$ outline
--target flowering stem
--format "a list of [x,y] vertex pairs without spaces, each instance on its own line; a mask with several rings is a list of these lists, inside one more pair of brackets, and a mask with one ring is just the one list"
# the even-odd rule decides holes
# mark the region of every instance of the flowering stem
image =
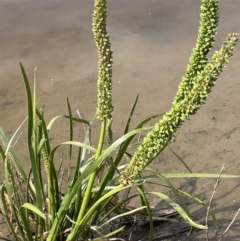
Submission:
[[144,139],[142,143],[134,154],[124,173],[120,176],[120,183],[124,185],[128,185],[139,177],[141,173],[147,165],[149,165],[151,161],[155,159],[156,157],[175,136],[178,130],[185,120],[189,118],[189,116],[195,114],[198,109],[203,105],[207,97],[210,92],[223,68],[227,65],[229,57],[231,57],[233,52],[234,47],[237,41],[237,34],[229,34],[227,39],[223,44],[220,50],[216,52],[209,63],[205,67],[201,74],[197,75],[197,79],[192,88],[182,101],[175,103],[170,110],[163,117],[147,135]]
[[[82,219],[86,213],[89,201],[91,196],[93,184],[94,184],[95,179],[97,172],[97,170],[91,174],[91,175],[88,182],[87,187],[82,204],[78,217],[76,223],[79,223]],[[98,158],[101,154],[104,140],[106,128],[106,120],[105,118],[102,122],[101,130],[99,139],[97,151],[95,159],[96,161]]]
[[195,48],[194,48],[188,64],[185,76],[182,79],[182,81],[179,86],[178,91],[173,101],[173,105],[182,100],[183,100],[192,88],[197,79],[197,77],[204,69],[207,63],[209,62],[207,56],[211,49],[215,40],[215,36],[217,32],[217,29],[219,17],[219,12],[218,8],[219,2],[218,0],[201,0],[201,7],[199,32],[198,35]]
[[98,65],[98,96],[97,111],[97,115],[98,119],[102,120],[105,118],[110,119],[112,118],[111,113],[113,111],[112,98],[112,92],[111,94],[112,86],[112,65],[113,63],[111,45],[109,37],[107,31],[106,27],[107,11],[107,0],[95,0],[94,6],[93,21],[93,32],[96,45],[98,49],[99,58]]
[[[113,110],[111,89],[112,91],[112,54],[110,40],[106,29],[107,7],[107,0],[95,0],[94,3],[93,22],[92,26],[95,42],[98,49],[99,58],[98,65],[98,95],[97,114],[97,118],[102,121],[101,128],[97,151],[95,158],[96,161],[101,154],[103,146],[105,135],[107,123],[108,123],[109,142],[111,142],[111,124],[112,118],[111,113]],[[98,170],[97,168],[90,176],[87,186],[85,194],[79,214],[76,222],[78,223],[82,220],[86,213],[88,208],[90,198],[92,194],[92,190]]]

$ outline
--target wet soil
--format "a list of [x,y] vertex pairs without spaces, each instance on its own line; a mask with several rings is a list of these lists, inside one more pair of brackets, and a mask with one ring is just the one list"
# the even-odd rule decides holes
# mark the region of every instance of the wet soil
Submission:
[[[91,31],[92,1],[86,0],[44,0],[40,1],[20,0],[0,0],[0,119],[0,125],[10,137],[27,114],[24,87],[20,72],[19,61],[23,63],[31,83],[33,83],[33,70],[37,66],[37,78],[39,106],[45,104],[47,120],[59,114],[67,114],[66,98],[69,97],[73,110],[79,109],[85,119],[89,119],[94,111],[96,102],[97,54]],[[125,121],[137,94],[141,94],[133,121],[133,125],[151,115],[167,111],[170,107],[182,75],[184,75],[191,51],[194,46],[198,30],[200,0],[147,0],[109,0],[108,27],[114,53],[113,85],[114,117],[114,136],[119,137],[123,131]],[[209,172],[218,173],[225,162],[224,174],[240,174],[240,113],[239,109],[240,95],[240,45],[238,44],[228,66],[221,75],[203,108],[194,116],[184,124],[175,142],[171,146],[184,160],[194,172]],[[217,235],[223,232],[240,206],[240,179],[230,180],[221,180],[212,205],[220,224]],[[220,22],[214,50],[219,49],[227,34],[233,32],[240,32],[240,2],[236,0],[220,0]],[[215,180],[203,179],[179,180],[172,182],[208,201],[212,193]],[[164,152],[152,166],[162,172],[186,172],[184,168],[170,152]],[[67,120],[60,120],[55,127],[51,135],[54,144],[65,141],[68,136]],[[19,156],[23,158],[26,169],[30,166],[26,153],[26,140],[23,133],[16,145]],[[223,240],[240,240],[240,218],[239,216]],[[196,208],[196,219],[201,220],[206,214],[204,209]],[[75,134],[77,141],[82,139],[82,125]],[[204,233],[198,232],[194,240],[205,240]],[[152,205],[157,206],[159,199],[153,197]],[[214,228],[210,227],[210,232],[216,241]],[[65,156],[64,149],[60,151],[59,156]],[[3,225],[0,230],[5,234]],[[159,190],[156,185],[153,190]],[[181,238],[175,240],[186,240]]]

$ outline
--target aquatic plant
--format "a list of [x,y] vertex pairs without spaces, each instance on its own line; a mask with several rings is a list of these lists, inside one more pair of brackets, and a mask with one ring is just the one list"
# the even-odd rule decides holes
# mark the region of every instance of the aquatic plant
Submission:
[[[186,195],[206,208],[207,204],[192,195],[174,187],[169,180],[170,177],[206,177],[216,178],[219,174],[199,173],[160,173],[150,169],[151,176],[144,176],[144,170],[176,137],[180,126],[204,104],[215,82],[233,53],[234,47],[237,41],[237,33],[229,34],[221,49],[213,54],[212,58],[208,59],[208,55],[214,43],[218,22],[218,0],[201,0],[201,18],[197,43],[190,58],[186,73],[182,80],[170,110],[153,126],[143,126],[150,121],[162,115],[154,115],[139,123],[133,130],[129,130],[130,123],[137,103],[137,97],[127,120],[123,134],[118,140],[113,140],[111,127],[113,106],[112,101],[112,68],[113,60],[110,40],[107,31],[107,0],[94,0],[93,33],[99,55],[98,70],[98,95],[97,110],[90,121],[73,117],[70,103],[67,99],[68,115],[61,115],[54,117],[47,125],[44,116],[45,108],[38,109],[36,98],[36,78],[35,74],[33,92],[30,87],[28,78],[21,63],[21,69],[27,96],[28,116],[9,140],[0,127],[0,137],[2,144],[0,148],[0,154],[4,162],[4,181],[0,188],[0,210],[4,216],[14,239],[18,241],[54,240],[99,240],[99,238],[109,238],[123,232],[125,227],[121,220],[127,217],[133,220],[132,214],[141,213],[144,221],[148,218],[150,226],[149,240],[153,240],[153,222],[152,211],[146,196],[149,193],[145,190],[144,183],[153,178],[162,180],[165,187],[170,187],[176,197],[177,201],[173,201],[170,197],[161,192],[151,192],[170,204],[191,226],[205,230],[209,227],[197,223],[192,220],[188,209],[182,200],[181,195]],[[28,150],[31,167],[28,173],[24,170],[12,144],[20,128],[27,119],[28,125]],[[68,169],[66,189],[62,190],[63,174],[62,165],[56,166],[55,154],[58,148],[63,145],[69,146],[69,160],[72,160],[72,147],[78,147],[78,154],[75,171],[71,174]],[[69,118],[69,140],[51,149],[49,134],[53,125],[58,118]],[[96,116],[101,123],[99,139],[97,149],[90,145],[90,131]],[[85,124],[85,137],[83,142],[74,141],[74,129],[73,122]],[[128,151],[136,134],[144,131],[149,131],[132,156]],[[140,198],[142,206],[130,210],[127,206],[128,202],[136,197]],[[119,198],[119,193],[130,188],[137,188],[137,194],[127,195],[124,199]],[[228,175],[221,175],[221,178],[235,178],[240,176]],[[122,161],[125,155],[130,160],[125,166]],[[115,220],[119,220],[113,230],[108,228],[116,224]],[[210,209],[213,220],[217,224],[214,214]],[[0,237],[3,240],[9,240],[5,237]],[[87,150],[92,154],[87,156]],[[100,175],[105,166],[105,171]]]

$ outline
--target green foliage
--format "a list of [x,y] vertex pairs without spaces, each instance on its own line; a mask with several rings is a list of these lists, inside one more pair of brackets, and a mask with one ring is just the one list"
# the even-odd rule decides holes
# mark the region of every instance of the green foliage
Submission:
[[[158,173],[148,168],[149,164],[161,153],[176,136],[179,127],[205,103],[206,99],[219,75],[228,62],[237,41],[237,34],[230,34],[219,51],[216,51],[212,58],[208,61],[207,56],[213,44],[218,22],[218,0],[202,0],[201,13],[201,19],[197,44],[189,61],[186,74],[183,78],[170,110],[164,115],[154,115],[140,122],[133,130],[128,129],[138,100],[138,95],[126,122],[122,137],[116,140],[113,139],[111,130],[113,105],[111,93],[112,85],[112,54],[110,41],[106,30],[107,0],[95,0],[93,18],[93,31],[99,55],[98,76],[98,101],[96,113],[90,121],[73,117],[70,103],[67,98],[68,115],[60,115],[55,117],[47,124],[44,116],[45,108],[38,109],[36,99],[36,79],[35,74],[33,92],[30,88],[29,81],[22,64],[20,65],[27,96],[28,116],[9,140],[0,127],[0,154],[4,162],[4,180],[0,188],[0,211],[4,216],[14,239],[18,241],[27,241],[46,240],[50,241],[63,240],[71,241],[76,240],[96,240],[100,238],[114,237],[125,229],[121,221],[124,217],[128,217],[137,212],[149,219],[150,229],[149,241],[153,239],[153,219],[147,195],[155,195],[169,203],[191,226],[201,229],[207,229],[208,227],[194,222],[181,196],[186,196],[203,206],[208,207],[205,203],[191,194],[176,188],[170,182],[170,178],[196,177],[207,178],[216,178],[218,174],[200,173],[193,173],[182,159],[173,151],[172,152],[188,170],[190,173]],[[73,148],[77,148],[78,156],[75,162],[76,168],[73,174],[68,173],[66,189],[61,189],[63,180],[62,171],[62,166],[56,166],[55,154],[59,147],[65,145],[69,146],[69,160],[73,159]],[[12,145],[19,130],[27,119],[28,129],[27,134],[30,171],[25,171]],[[69,118],[69,139],[55,147],[51,146],[49,134],[53,125],[58,118]],[[162,181],[162,185],[170,188],[176,197],[176,202],[165,194],[157,191],[149,193],[145,190],[144,183],[156,178]],[[101,122],[101,127],[97,149],[90,145],[89,135],[96,116]],[[85,124],[85,137],[83,142],[74,141],[74,122]],[[142,131],[149,131],[132,156],[128,151],[135,136]],[[127,210],[127,203],[134,198],[139,198],[143,206],[131,210]],[[134,188],[137,192],[121,200],[121,192],[130,190]],[[149,121],[161,117],[163,118],[154,126],[145,126]],[[114,221],[117,226],[114,230],[107,229]],[[222,175],[221,178],[235,178],[240,176],[228,175]],[[126,155],[131,160],[124,166],[123,160]],[[217,223],[214,213],[209,210],[216,225]],[[144,172],[146,168],[150,175],[146,176]],[[91,152],[90,156],[85,155],[87,151]]]

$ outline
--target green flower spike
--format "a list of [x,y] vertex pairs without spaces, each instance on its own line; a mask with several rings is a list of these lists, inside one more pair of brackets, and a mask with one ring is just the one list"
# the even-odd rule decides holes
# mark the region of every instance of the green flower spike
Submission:
[[106,0],[95,0],[93,18],[93,32],[96,45],[98,49],[99,58],[98,65],[98,97],[97,112],[97,116],[100,120],[104,120],[105,118],[109,120],[112,118],[111,113],[113,111],[112,98],[111,89],[112,91],[112,63],[113,65],[111,46],[108,34],[107,33],[106,27],[107,9]]
[[180,101],[183,100],[192,88],[196,80],[198,75],[201,73],[208,62],[207,55],[212,48],[217,30],[218,22],[219,18],[218,7],[218,0],[201,0],[201,12],[200,16],[201,18],[198,37],[197,38],[196,46],[193,50],[193,52],[189,60],[189,64],[188,64],[185,76],[182,79],[182,81],[179,86],[179,89],[174,99],[173,104],[175,104]]
[[134,154],[124,173],[120,176],[120,183],[123,185],[127,185],[137,179],[145,167],[166,147],[175,136],[178,130],[185,120],[189,118],[189,116],[195,114],[198,109],[203,105],[214,84],[222,70],[227,64],[230,56],[232,56],[233,50],[237,40],[237,34],[230,34],[219,51],[215,52],[211,60],[205,67],[203,71],[199,74],[190,91],[185,94],[185,98],[174,105],[163,117],[147,135],[144,139],[142,143]]

